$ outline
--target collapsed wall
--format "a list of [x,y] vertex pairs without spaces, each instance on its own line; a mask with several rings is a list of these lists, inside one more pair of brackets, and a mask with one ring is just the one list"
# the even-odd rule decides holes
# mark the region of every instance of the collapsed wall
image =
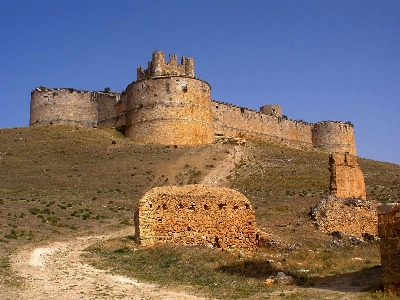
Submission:
[[347,235],[355,236],[360,238],[371,235],[377,235],[377,231],[378,217],[376,211],[376,204],[369,201],[357,199],[345,199],[337,198],[333,196],[329,196],[326,200],[323,200],[311,209],[310,215],[316,226],[320,231],[330,234],[338,232]]
[[331,173],[330,178],[330,194],[338,197],[339,198],[350,198],[366,199],[366,194],[364,177],[358,162],[356,156],[346,153],[332,153],[329,158],[329,169]]
[[189,185],[181,187],[173,186],[153,188],[140,199],[135,214],[135,238],[138,243],[148,246],[165,243],[188,244],[197,244],[211,246],[224,249],[229,248],[255,250],[256,244],[255,213],[248,199],[237,191],[226,188],[221,188],[198,185]]
[[378,206],[378,226],[380,241],[381,262],[382,270],[382,277],[385,291],[399,295],[400,295],[400,203],[394,204],[382,204]]

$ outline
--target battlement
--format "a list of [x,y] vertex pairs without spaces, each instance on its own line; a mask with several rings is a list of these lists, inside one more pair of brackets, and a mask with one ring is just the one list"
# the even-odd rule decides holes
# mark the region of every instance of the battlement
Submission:
[[164,76],[181,76],[194,77],[194,59],[190,57],[182,57],[180,65],[178,62],[178,56],[174,54],[169,54],[169,62],[165,62],[165,56],[163,52],[159,50],[153,52],[152,60],[148,62],[148,67],[145,71],[141,65],[137,70],[137,80],[149,79],[150,78]]
[[165,54],[161,51],[154,51],[147,69],[138,68],[137,80],[129,84],[123,92],[119,93],[100,91],[77,90],[72,88],[54,88],[38,87],[31,92],[31,102],[30,125],[65,123],[102,128],[116,127],[124,130],[126,136],[135,142],[143,144],[192,145],[208,144],[214,142],[215,134],[276,142],[296,148],[316,148],[329,152],[348,153],[356,156],[354,136],[354,126],[350,122],[334,121],[326,121],[315,123],[309,123],[302,120],[293,120],[282,114],[282,107],[277,104],[267,104],[256,110],[220,101],[211,100],[211,85],[204,80],[194,77],[194,58],[182,57],[180,65],[178,61],[178,56],[174,54],[169,55],[169,62],[165,62]]

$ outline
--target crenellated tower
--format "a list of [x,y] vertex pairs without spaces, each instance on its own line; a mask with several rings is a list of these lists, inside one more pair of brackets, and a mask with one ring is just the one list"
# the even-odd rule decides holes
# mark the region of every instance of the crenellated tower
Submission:
[[206,82],[194,77],[194,58],[182,57],[181,64],[177,63],[178,59],[176,55],[170,55],[170,60],[166,63],[163,51],[155,51],[145,71],[142,66],[138,68],[137,80],[126,87],[126,119],[125,134],[135,142],[143,144],[151,143],[173,145],[200,145],[214,142],[214,133],[213,118],[211,108],[211,86]]

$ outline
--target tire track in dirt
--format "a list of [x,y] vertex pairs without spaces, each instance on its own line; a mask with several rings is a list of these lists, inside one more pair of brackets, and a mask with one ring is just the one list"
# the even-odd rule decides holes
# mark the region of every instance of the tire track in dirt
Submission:
[[113,275],[106,271],[97,269],[81,261],[81,255],[85,248],[95,243],[105,241],[109,239],[132,235],[133,228],[128,228],[105,235],[90,236],[74,238],[66,241],[56,241],[34,249],[26,247],[15,254],[11,257],[11,264],[12,270],[25,279],[24,287],[15,299],[36,299],[40,300],[57,299],[153,299],[206,299],[178,291],[169,291],[154,284],[143,283],[131,278]]

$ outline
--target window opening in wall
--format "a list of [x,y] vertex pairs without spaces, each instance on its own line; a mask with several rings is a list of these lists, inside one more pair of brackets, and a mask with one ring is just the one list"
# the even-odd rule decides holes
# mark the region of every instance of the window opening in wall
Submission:
[[245,208],[248,209],[249,209],[249,204],[245,204]]
[[240,110],[243,115],[244,112],[244,108],[242,107],[241,106]]
[[165,204],[162,205],[163,210],[166,210],[167,209],[167,205]]
[[181,209],[183,208],[183,204],[181,203],[177,206]]
[[206,204],[204,204],[204,208],[205,210],[209,210],[209,206]]
[[162,218],[159,218],[158,221],[160,224],[162,222]]
[[218,105],[214,106],[217,108],[215,109],[218,109]]
[[191,227],[189,225],[187,228],[187,231],[191,231]]
[[220,203],[219,205],[218,203],[218,208],[221,209],[222,209],[227,205],[225,204]]
[[149,207],[152,208],[152,204],[150,203],[149,202]]

